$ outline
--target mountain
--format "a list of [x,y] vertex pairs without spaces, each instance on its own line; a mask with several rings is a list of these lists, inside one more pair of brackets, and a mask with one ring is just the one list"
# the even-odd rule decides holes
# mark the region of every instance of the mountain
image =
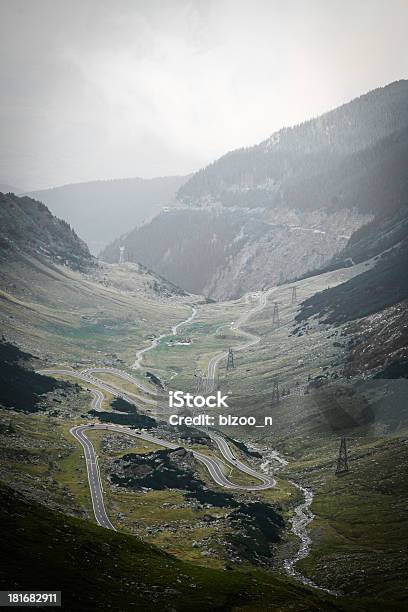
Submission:
[[[353,202],[342,203],[341,195],[331,177],[342,172],[342,165],[349,156],[370,148],[380,141],[408,125],[408,81],[403,80],[372,91],[344,105],[321,116],[291,128],[283,128],[258,145],[233,151],[196,173],[179,189],[178,198],[182,203],[191,206],[203,206],[220,203],[225,206],[262,207],[289,207],[307,209],[315,209],[321,206],[338,209]],[[355,203],[360,210],[373,210],[369,204],[361,201]],[[305,185],[315,185],[315,193],[304,193]],[[348,167],[353,166],[353,156]],[[342,173],[347,175],[347,167]]]
[[357,226],[359,217],[348,211],[341,211],[330,216],[323,211],[317,213],[303,213],[299,211],[281,211],[269,217],[256,211],[234,210],[224,207],[198,209],[185,209],[175,208],[160,214],[151,222],[114,241],[102,252],[101,257],[107,262],[118,262],[120,245],[125,247],[125,254],[129,261],[141,261],[149,268],[189,291],[220,299],[237,298],[245,292],[275,284],[281,280],[317,267],[336,253],[347,244],[348,237]]
[[53,216],[44,204],[28,197],[18,197],[12,193],[0,194],[0,256],[6,252],[13,251],[23,251],[28,253],[47,257],[56,262],[66,264],[73,269],[81,269],[93,263],[93,259],[86,245],[76,234],[67,222]]
[[45,405],[44,396],[56,390],[60,390],[67,398],[67,390],[72,386],[67,383],[36,373],[32,367],[31,362],[35,362],[32,355],[19,350],[17,347],[0,338],[0,406],[16,411],[35,412],[43,410]]
[[0,324],[8,341],[39,358],[65,361],[68,357],[73,362],[92,358],[97,362],[114,362],[125,353],[131,361],[134,357],[134,336],[143,345],[148,336],[183,318],[191,309],[182,303],[190,299],[177,287],[138,264],[126,264],[122,266],[101,264],[90,254],[87,247],[66,222],[55,217],[44,204],[27,197],[18,197],[12,194],[0,194]]
[[408,180],[406,170],[408,159],[408,81],[398,81],[383,88],[377,89],[317,118],[291,128],[284,128],[256,146],[231,152],[195,174],[177,192],[177,206],[156,216],[151,222],[130,232],[107,247],[101,254],[102,259],[113,262],[118,260],[119,246],[124,246],[130,258],[141,262],[184,288],[217,299],[236,298],[244,293],[303,275],[326,264],[346,247],[351,236],[368,222],[394,212],[408,199]]
[[316,316],[326,324],[337,326],[346,323],[345,334],[348,339],[348,349],[346,371],[348,375],[371,373],[378,377],[393,378],[408,377],[408,278],[406,273],[408,262],[408,197],[406,203],[394,211],[384,211],[371,222],[365,225],[353,235],[346,247],[331,263],[327,269],[338,269],[345,266],[365,263],[366,270],[342,284],[318,293],[303,302],[302,307],[295,320],[303,326],[312,318]]
[[87,243],[94,255],[109,242],[129,228],[142,223],[145,219],[150,218],[159,211],[161,207],[169,205],[174,198],[177,191],[189,177],[172,176],[147,179],[137,178],[97,181],[62,186],[30,193],[29,195],[44,202],[54,214],[60,216],[70,223]]

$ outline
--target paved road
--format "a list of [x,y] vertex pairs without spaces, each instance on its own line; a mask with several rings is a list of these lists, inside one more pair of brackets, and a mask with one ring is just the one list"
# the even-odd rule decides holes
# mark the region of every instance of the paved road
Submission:
[[[161,339],[169,335],[169,333],[164,333],[159,336],[153,339],[150,345],[144,349],[140,349],[136,354],[136,359],[131,368],[137,369],[141,369],[141,362],[144,354],[157,346]],[[171,330],[171,335],[176,335],[178,332],[178,328],[192,321],[195,317],[197,313],[197,309],[191,305],[192,314],[186,319],[173,326]]]
[[98,411],[103,411],[102,402],[103,404],[104,397],[103,393],[100,390],[96,389],[91,389],[89,390],[93,397],[91,404],[91,409]]
[[[108,517],[104,506],[103,491],[97,457],[92,443],[86,435],[85,431],[102,430],[113,431],[125,435],[145,440],[169,449],[177,449],[181,446],[150,434],[118,425],[110,424],[96,424],[94,425],[82,425],[71,428],[70,432],[83,447],[94,514],[97,522],[100,526],[110,529],[115,529]],[[226,441],[219,435],[214,438],[226,460],[239,470],[244,472],[260,480],[262,484],[245,486],[233,483],[224,474],[222,461],[217,458],[208,456],[197,451],[189,449],[197,460],[204,464],[215,483],[227,489],[235,489],[247,491],[258,491],[267,489],[276,485],[274,479],[257,472],[236,459],[232,454]]]
[[[260,473],[250,467],[239,460],[235,456],[231,450],[226,440],[221,435],[217,434],[210,430],[208,433],[213,441],[217,444],[220,451],[225,459],[231,464],[241,471],[247,474],[256,478],[260,478]],[[269,482],[269,486],[264,488],[270,488],[276,486],[276,480],[273,478],[268,476],[264,476],[265,482]]]
[[[92,367],[82,370],[82,374],[93,376],[93,374],[104,373],[111,374],[123,379],[131,383],[135,386],[142,390],[146,394],[150,395],[154,395],[158,392],[154,388],[150,388],[131,375],[127,372],[123,370],[117,368],[109,367]],[[130,396],[131,395],[137,398],[144,399],[143,396],[138,396],[132,393],[128,392]],[[109,383],[114,387],[117,387],[113,383]]]
[[[39,373],[50,374],[68,375],[96,385],[115,396],[119,395],[126,399],[130,396],[146,403],[153,404],[157,404],[157,399],[151,399],[129,392],[125,392],[113,383],[107,383],[93,376],[94,373],[105,373],[112,374],[130,382],[140,389],[144,394],[156,396],[158,391],[153,388],[150,388],[124,370],[111,367],[90,367],[79,371],[68,369],[46,369],[39,371]],[[136,360],[132,367],[136,369],[140,368],[143,355],[157,346],[161,339],[170,335],[169,333],[165,333],[155,338],[154,338],[149,346],[139,350],[136,354]],[[195,317],[197,313],[197,309],[191,305],[192,313],[188,318],[171,327],[171,335],[176,335],[178,332],[178,328],[192,321]],[[130,403],[134,403],[130,398]]]
[[[248,341],[235,347],[234,348],[234,352],[242,351],[260,342],[261,338],[258,336],[249,332],[240,329],[247,321],[251,317],[255,314],[260,312],[267,306],[267,299],[271,293],[277,291],[276,287],[265,292],[261,292],[257,294],[253,293],[250,295],[258,295],[259,299],[259,304],[253,308],[241,315],[237,321],[231,324],[231,329],[247,337]],[[215,382],[216,370],[220,362],[228,357],[228,351],[224,351],[211,358],[208,364],[207,377],[207,392],[209,392],[215,387]],[[247,294],[246,300],[248,303],[249,296]]]
[[[83,447],[93,508],[97,523],[105,528],[114,529],[106,513],[103,498],[103,491],[97,459],[93,445],[86,435],[86,430],[107,430],[146,440],[169,449],[177,449],[180,445],[156,437],[150,434],[114,424],[97,424],[93,425],[82,425],[71,428],[70,432]],[[276,482],[273,478],[257,472],[237,459],[232,452],[226,440],[218,433],[210,432],[211,437],[219,449],[225,460],[237,469],[259,480],[260,484],[247,486],[235,484],[225,476],[223,462],[216,457],[211,457],[194,450],[190,450],[197,460],[204,464],[215,483],[227,489],[235,489],[249,491],[258,491],[267,489],[275,486]],[[147,394],[152,394],[151,390],[125,371],[113,368],[94,368],[90,367],[79,372],[69,369],[55,369],[41,370],[45,374],[56,374],[74,377],[91,384],[97,389],[90,389],[93,396],[91,407],[96,410],[101,410],[104,397],[102,391],[106,391],[114,396],[122,397],[131,403],[135,403],[132,398],[140,397],[130,392],[125,392],[113,384],[108,384],[93,376],[93,374],[106,372],[120,377],[130,382]],[[248,342],[238,346],[235,350],[242,350],[259,342],[261,337],[239,329],[251,316],[266,307],[267,297],[272,290],[259,294],[259,304],[240,317],[231,327],[248,338]],[[227,353],[222,353],[211,359],[208,368],[208,380],[211,380],[210,372],[215,373],[217,365],[221,359],[226,357]],[[153,340],[151,346],[141,350],[137,354],[136,367],[140,367],[140,362],[143,354],[157,345],[161,338],[168,334],[164,334]],[[196,316],[197,310],[193,307],[191,316],[173,327],[171,332],[176,335],[178,327],[191,321]],[[156,403],[157,399],[140,398],[149,403]]]
[[[136,399],[155,406],[157,405],[157,399],[151,398],[147,398],[143,396],[139,396],[130,392],[125,391],[113,384],[109,384],[95,377],[87,370],[78,371],[76,370],[51,368],[53,369],[48,369],[38,370],[38,373],[46,375],[60,375],[67,376],[79,379],[107,392],[116,397],[121,397],[130,403],[135,405],[135,399]],[[114,368],[109,368],[110,373],[114,372]],[[118,370],[121,374],[124,371]],[[103,372],[103,367],[99,369]]]
[[[253,293],[250,295],[259,297],[259,304],[245,313],[235,322],[231,326],[232,329],[247,337],[248,341],[234,348],[235,352],[244,350],[260,342],[261,337],[239,328],[246,323],[250,317],[257,313],[261,312],[266,306],[268,297],[278,289],[274,287],[265,292]],[[206,432],[218,446],[224,458],[231,464],[241,471],[255,477],[259,477],[258,473],[235,457],[224,437],[210,429]],[[220,361],[227,358],[229,352],[224,352],[215,356],[209,361],[207,379],[207,391],[211,391],[215,385],[215,381],[216,369]],[[276,486],[276,480],[267,476],[270,488]],[[247,294],[246,301],[249,302],[249,294]]]
[[90,491],[94,514],[97,522],[101,526],[110,529],[115,530],[115,529],[108,517],[104,506],[103,493],[98,464],[96,455],[92,444],[85,434],[85,430],[89,427],[85,425],[71,428],[70,432],[83,447],[87,470]]
[[[223,465],[217,458],[210,459],[205,455],[196,451],[192,451],[196,458],[205,464],[215,482],[223,487],[230,488],[256,491],[273,487],[276,485],[276,481],[272,478],[254,470],[236,458],[233,454],[226,440],[218,433],[209,430],[207,432],[218,447],[224,458],[234,467],[243,472],[260,480],[262,484],[244,487],[228,481],[223,472]],[[137,436],[153,442],[159,445],[169,448],[177,448],[180,446],[144,433],[138,433]],[[96,389],[92,389],[93,397],[91,407],[97,410],[101,410],[104,397],[100,390]],[[113,429],[122,433],[126,433],[129,435],[134,435],[135,430],[107,424],[91,426],[93,428]],[[77,373],[70,370],[48,370],[47,373],[69,374],[71,376],[76,376],[83,380],[82,373]],[[101,380],[92,378],[92,383],[105,391],[107,386]],[[124,397],[129,401],[125,394],[118,389],[114,390],[108,387],[110,393],[117,396]]]

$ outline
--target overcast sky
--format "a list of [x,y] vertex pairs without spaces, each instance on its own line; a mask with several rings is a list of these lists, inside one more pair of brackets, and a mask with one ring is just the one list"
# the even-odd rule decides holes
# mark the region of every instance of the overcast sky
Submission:
[[190,173],[230,150],[259,142],[279,128],[315,116],[376,87],[408,76],[408,0],[164,0],[0,0],[0,131],[0,180],[28,189],[96,179],[136,176],[148,177]]

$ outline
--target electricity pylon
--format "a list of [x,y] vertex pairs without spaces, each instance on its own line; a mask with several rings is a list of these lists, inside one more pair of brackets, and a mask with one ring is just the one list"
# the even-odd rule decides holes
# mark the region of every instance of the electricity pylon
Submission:
[[279,387],[279,383],[278,381],[274,381],[273,386],[271,402],[272,405],[275,404],[279,403],[280,397]]
[[234,358],[233,349],[231,348],[229,348],[228,356],[227,360],[227,364],[226,368],[227,370],[235,368]]
[[292,287],[292,292],[291,303],[294,304],[297,302],[297,287],[295,286]]
[[120,253],[119,258],[119,264],[123,264],[125,259],[124,256],[124,252],[125,248],[124,246],[120,246],[119,249]]
[[342,437],[341,440],[338,459],[337,461],[336,474],[343,474],[349,472],[348,457],[346,441],[346,437]]

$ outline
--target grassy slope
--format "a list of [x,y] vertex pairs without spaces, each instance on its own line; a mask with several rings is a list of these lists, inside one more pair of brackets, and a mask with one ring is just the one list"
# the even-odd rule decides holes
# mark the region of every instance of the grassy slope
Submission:
[[19,491],[27,492],[40,502],[78,517],[91,519],[93,516],[85,465],[81,448],[77,445],[69,432],[70,424],[59,419],[38,414],[30,415],[2,409],[0,413],[0,479]]
[[0,276],[0,321],[7,330],[7,338],[36,355],[47,356],[51,361],[72,363],[77,360],[101,361],[107,353],[114,353],[129,365],[133,362],[136,350],[150,343],[147,336],[170,330],[171,326],[188,316],[192,310],[186,305],[187,298],[171,293],[170,285],[162,285],[162,294],[153,288],[156,278],[136,265],[110,266],[94,269],[91,274],[86,276],[63,267],[52,264],[47,260],[15,253],[2,268]]
[[1,583],[3,589],[57,589],[62,591],[63,610],[105,609],[126,610],[138,609],[151,610],[167,609],[184,610],[263,610],[271,608],[277,610],[364,610],[364,608],[302,587],[287,579],[279,578],[260,572],[247,573],[210,570],[182,562],[135,538],[105,530],[85,522],[58,514],[26,500],[10,488],[0,486],[0,513],[3,530],[2,543]]
[[[314,321],[309,322],[307,332],[299,336],[291,334],[295,326],[294,318],[300,306],[290,304],[291,287],[281,286],[275,293],[264,311],[249,321],[247,328],[262,336],[260,345],[236,355],[236,369],[229,372],[222,390],[233,390],[232,412],[259,417],[272,414],[274,419],[272,429],[255,431],[250,428],[229,428],[228,435],[254,440],[271,448],[278,448],[289,461],[288,467],[282,474],[312,488],[315,494],[312,510],[317,515],[309,529],[313,540],[312,553],[298,568],[318,582],[363,597],[368,594],[388,597],[391,603],[383,609],[397,609],[405,595],[404,557],[408,532],[404,502],[406,491],[404,480],[407,464],[407,447],[404,435],[408,420],[401,393],[394,385],[387,390],[385,383],[366,381],[356,387],[352,381],[334,380],[331,384],[308,395],[293,393],[297,381],[306,384],[310,373],[312,377],[337,371],[340,375],[345,349],[340,327],[335,335],[329,326],[320,326]],[[355,268],[335,272],[298,282],[298,296],[303,299],[349,278],[357,272]],[[351,475],[344,480],[333,477],[340,435],[347,435],[354,454]],[[272,382],[277,379],[284,386],[291,386],[292,393],[275,406],[271,406]],[[280,303],[281,326],[272,326],[273,303],[275,299]],[[369,449],[373,446],[379,449],[373,457]],[[391,438],[385,431],[400,436]],[[364,271],[365,267],[362,263],[357,269]]]
[[406,507],[408,484],[405,476],[408,465],[407,438],[366,438],[351,436],[349,440],[350,474],[337,478],[334,473],[337,445],[326,442],[304,451],[303,457],[290,465],[290,473],[316,492],[312,508],[316,516],[310,527],[310,533],[313,542],[311,555],[299,564],[299,568],[310,576],[341,591],[356,595],[373,595],[380,592],[382,597],[401,605],[408,602],[406,551],[408,540],[408,521]]
[[381,311],[407,298],[408,294],[408,278],[406,274],[406,266],[408,258],[408,242],[405,236],[400,244],[393,249],[377,257],[376,265],[369,269],[365,273],[355,277],[343,285],[327,290],[312,297],[304,302],[301,311],[297,317],[297,321],[301,323],[314,315],[324,316],[324,321],[331,324],[341,323],[346,321],[355,320]]
[[[183,303],[170,308],[168,303],[151,300],[146,303],[146,295],[143,291],[143,300],[137,301],[138,315],[144,333],[127,333],[127,341],[103,326],[112,318],[120,318],[125,323],[134,312],[135,297],[129,298],[110,287],[106,288],[90,279],[85,281],[72,274],[57,268],[45,270],[38,264],[32,281],[24,278],[25,292],[14,298],[9,292],[6,299],[14,303],[12,312],[17,320],[10,320],[10,329],[47,346],[49,340],[52,355],[66,350],[71,358],[83,355],[99,358],[96,351],[98,345],[103,349],[116,338],[116,345],[112,348],[125,358],[133,354],[134,343],[154,327],[141,319],[153,316],[155,328],[163,325],[164,317],[171,312],[170,318],[165,321],[165,327],[187,315],[188,310]],[[281,383],[289,383],[297,378],[305,379],[310,370],[314,376],[320,371],[322,360],[328,363],[335,353],[325,331],[311,329],[311,337],[292,338],[288,334],[296,308],[287,305],[291,289],[282,286],[276,296],[281,303],[281,314],[289,323],[276,330],[271,327],[272,303],[263,314],[251,321],[251,328],[262,335],[262,344],[238,356],[237,369],[229,374],[229,382],[238,395],[258,399],[249,406],[251,411],[265,410],[269,413],[269,402],[265,402],[275,373],[279,370]],[[314,430],[315,421],[311,420],[306,399],[301,397],[287,399],[276,409],[274,431],[265,438],[269,445],[281,444],[287,454],[292,454],[293,470],[302,479],[305,466],[295,463],[306,449],[309,454],[309,468],[314,469],[323,455],[331,467],[314,481],[319,520],[326,521],[325,533],[319,538],[313,533],[315,546],[309,561],[304,563],[304,571],[313,576],[322,564],[326,565],[327,583],[332,585],[337,576],[339,542],[330,536],[337,527],[330,501],[333,494],[330,490],[332,467],[337,445],[337,432],[330,431],[329,442],[320,436],[320,429]],[[221,346],[230,344],[230,338],[209,339],[203,308],[203,317],[194,329],[197,339],[193,359],[189,360],[189,347],[177,347],[169,350],[168,369],[173,362],[173,351],[184,351],[179,364],[184,371],[186,363],[205,365],[201,350],[212,353]],[[61,468],[61,484],[68,487],[75,498],[82,497],[85,507],[87,497],[85,476],[81,470],[80,451],[75,464],[66,455],[64,446],[62,461],[55,451],[55,461]],[[81,313],[94,318],[103,309],[105,322],[97,321],[91,336],[58,334],[52,329],[46,338],[43,327],[38,325],[38,317],[47,324],[63,318],[65,329],[81,325]],[[384,577],[390,584],[390,594],[400,588],[401,579],[394,562],[385,566],[381,577],[369,571],[355,591],[360,592],[382,592]],[[378,503],[374,490],[361,497],[359,504],[349,503],[347,490],[335,490],[338,505],[348,509],[341,522],[343,531],[367,508]],[[361,577],[373,554],[372,530],[361,530],[359,555],[354,558],[354,567]],[[390,539],[386,521],[379,520],[375,525],[375,544],[380,551],[391,550],[391,555],[399,562],[395,551],[399,543],[398,538]],[[319,279],[310,279],[304,284],[299,283],[299,292],[302,298],[332,282],[337,282],[344,272],[338,272]],[[243,304],[232,306],[227,315],[220,316],[221,304],[216,314],[208,309],[208,325],[223,323],[236,319]],[[38,473],[44,463],[46,476],[54,474],[43,452],[41,458],[30,469],[35,482],[44,482],[43,475]],[[390,514],[398,501],[394,486],[390,487],[382,502],[389,501]],[[252,433],[244,430],[228,432],[233,436],[251,437]],[[401,535],[402,515],[396,515],[395,530]],[[164,357],[159,351],[147,353],[153,362]],[[213,605],[224,605],[230,595],[222,595]],[[54,314],[65,303],[74,305],[59,315]],[[296,607],[298,601],[296,592],[286,594]],[[84,481],[79,492],[73,490],[79,477]],[[382,467],[388,460],[380,455],[377,459]],[[242,412],[248,415],[248,404],[240,406]],[[293,418],[296,425],[290,432],[288,425]],[[325,450],[328,443],[332,448],[326,457]],[[265,601],[258,603],[259,609],[265,609]],[[300,366],[296,363],[300,356],[304,363]],[[93,578],[93,569],[85,568]],[[49,283],[45,280],[48,274],[52,277]],[[356,544],[351,540],[349,545],[352,549]],[[223,571],[222,577],[231,576]],[[374,489],[378,483],[372,479]],[[15,546],[22,546],[21,542],[15,542]],[[14,468],[20,469],[17,460]],[[385,504],[383,516],[387,516]],[[354,274],[353,270],[343,274]],[[33,272],[31,265],[26,269]],[[195,600],[188,603],[195,606]],[[352,603],[346,609],[353,609]],[[371,606],[362,609],[375,609]],[[59,284],[56,292],[56,280]]]

